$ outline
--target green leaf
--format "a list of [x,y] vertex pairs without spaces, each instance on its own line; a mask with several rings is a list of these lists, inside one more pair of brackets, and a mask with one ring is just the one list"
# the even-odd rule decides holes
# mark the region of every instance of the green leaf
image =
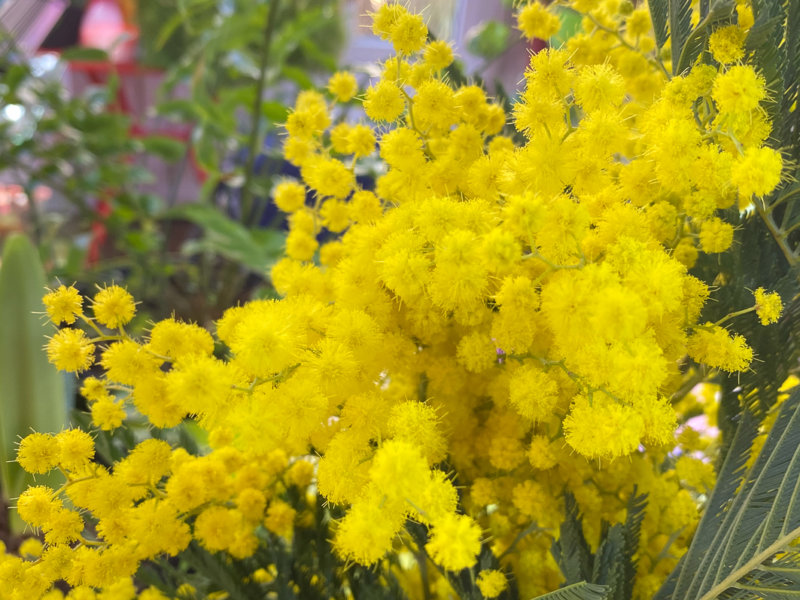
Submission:
[[[48,330],[43,316],[44,308],[41,299],[45,291],[46,279],[37,250],[26,236],[14,235],[5,242],[0,273],[0,482],[5,500],[16,497],[34,480],[14,462],[18,440],[32,431],[57,433],[66,425],[65,380],[49,362],[43,347]],[[36,483],[47,483],[49,478],[38,476]],[[12,517],[12,524],[21,531],[21,523]],[[54,475],[50,481],[61,480]]]
[[204,236],[198,240],[190,240],[184,245],[183,252],[190,255],[202,252],[212,252],[220,255],[260,274],[264,274],[280,255],[283,244],[283,233],[273,230],[250,231],[215,208],[207,205],[191,204],[168,211],[162,218],[187,220],[203,228]]
[[561,525],[559,539],[554,541],[551,548],[551,552],[555,560],[565,577],[567,583],[575,583],[592,579],[592,556],[590,548],[583,533],[582,520],[578,512],[578,506],[572,493],[565,492],[565,518]]
[[470,53],[486,59],[491,59],[498,56],[507,50],[510,44],[511,36],[511,31],[509,26],[499,21],[491,20],[479,26],[469,34],[469,38],[467,44],[467,48]]
[[681,45],[677,63],[675,62],[676,52],[673,40],[673,57],[674,73],[679,74],[689,69],[707,46],[709,36],[714,26],[721,22],[729,22],[732,17],[735,6],[735,0],[714,0],[707,14],[690,33]]
[[283,123],[286,121],[289,111],[289,109],[281,103],[276,101],[266,101],[261,104],[262,115],[269,119],[272,123],[277,124]]
[[785,400],[754,464],[748,471],[744,469],[751,441],[756,431],[747,413],[734,441],[708,506],[686,555],[655,599],[710,600],[718,597],[748,599],[762,598],[766,600],[797,597],[799,591],[794,579],[800,576],[793,567],[782,573],[790,558],[796,565],[800,557],[792,545],[800,533],[800,390],[796,390]]
[[668,35],[667,23],[668,19],[669,0],[648,0],[648,6],[650,13],[654,31],[656,43],[660,50],[666,42]]
[[691,31],[691,0],[669,0],[669,28],[671,40],[672,64],[672,71],[673,75],[678,75],[682,72],[679,69],[679,64],[683,49]]
[[69,61],[103,62],[109,61],[109,57],[107,52],[98,48],[94,48],[75,46],[62,51],[61,56],[62,60]]
[[186,144],[182,142],[166,136],[153,135],[143,138],[141,141],[145,151],[160,157],[170,162],[175,161],[183,157],[186,152]]
[[606,586],[583,582],[579,582],[541,596],[538,596],[532,600],[605,600],[607,597],[607,590]]
[[566,43],[571,38],[581,31],[583,15],[575,10],[565,6],[556,5],[553,9],[559,17],[561,24],[559,31],[549,39],[550,43],[552,47],[559,47]]
[[303,89],[309,89],[314,87],[314,83],[304,70],[300,68],[287,65],[284,65],[280,71],[283,76],[295,82]]

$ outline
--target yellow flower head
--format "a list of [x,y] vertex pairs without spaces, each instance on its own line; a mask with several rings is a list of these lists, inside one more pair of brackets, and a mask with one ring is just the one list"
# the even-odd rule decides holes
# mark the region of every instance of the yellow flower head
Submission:
[[42,298],[48,315],[52,322],[58,325],[62,323],[71,324],[75,322],[76,318],[82,314],[82,298],[77,289],[73,286],[67,287],[61,284],[57,289],[51,291]]
[[48,360],[59,369],[68,372],[80,372],[89,368],[94,361],[94,347],[91,341],[82,330],[67,328],[59,331],[50,339],[46,347]]
[[745,339],[739,335],[731,335],[722,327],[708,323],[702,329],[698,329],[689,339],[687,347],[688,354],[697,361],[722,370],[730,372],[743,371],[747,369],[753,357],[753,351],[747,344]]
[[494,570],[483,570],[478,574],[477,583],[479,589],[484,598],[490,599],[495,598],[508,588],[508,584],[506,576],[502,571]]
[[715,60],[723,64],[729,64],[737,61],[744,57],[744,42],[747,35],[746,31],[737,25],[729,25],[715,30],[709,37],[709,47]]
[[550,12],[542,5],[535,1],[526,5],[519,13],[517,17],[518,27],[527,39],[537,38],[546,40],[557,33],[560,28],[560,21],[558,17]]
[[398,55],[408,55],[417,52],[423,48],[427,39],[428,31],[421,15],[407,13],[400,16],[395,23],[390,32],[390,38],[395,49]]
[[333,74],[328,81],[328,91],[340,102],[347,102],[353,98],[358,91],[358,87],[356,79],[352,73],[344,71],[340,71]]
[[480,552],[481,544],[481,529],[469,516],[449,513],[433,523],[432,534],[425,548],[435,562],[445,569],[456,572],[474,565]]
[[376,121],[394,122],[403,112],[405,108],[405,101],[402,93],[399,87],[390,81],[382,80],[379,83],[367,90],[363,105],[367,116]]
[[69,429],[61,432],[55,436],[59,450],[59,454],[58,463],[61,468],[71,471],[76,471],[88,464],[94,456],[95,452],[94,442],[91,436],[87,433],[79,429]]
[[100,323],[112,329],[116,329],[130,322],[135,313],[135,303],[133,297],[122,287],[116,285],[112,285],[100,290],[95,296],[93,300],[93,309],[95,317]]
[[20,443],[17,454],[17,461],[22,468],[29,473],[34,474],[43,474],[48,472],[58,464],[59,451],[59,447],[56,439],[53,435],[41,433],[33,433],[23,438]]
[[749,65],[737,65],[718,75],[713,84],[712,97],[717,104],[721,113],[746,113],[758,108],[760,103],[766,96],[765,80]]
[[449,66],[453,60],[453,54],[451,46],[445,41],[441,40],[437,40],[429,43],[425,48],[424,53],[424,60],[426,65],[436,72]]
[[759,287],[754,293],[756,305],[756,312],[762,325],[766,325],[777,322],[783,310],[783,306],[781,298],[779,294],[775,292],[767,292],[763,287]]

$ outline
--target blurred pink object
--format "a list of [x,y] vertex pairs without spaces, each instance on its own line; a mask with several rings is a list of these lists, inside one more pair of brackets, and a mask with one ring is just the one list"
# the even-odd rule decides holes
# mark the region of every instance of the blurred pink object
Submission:
[[85,47],[98,48],[107,52],[112,62],[119,63],[128,63],[134,61],[139,34],[138,29],[126,24],[122,10],[114,0],[90,0],[84,14],[79,34],[80,44]]

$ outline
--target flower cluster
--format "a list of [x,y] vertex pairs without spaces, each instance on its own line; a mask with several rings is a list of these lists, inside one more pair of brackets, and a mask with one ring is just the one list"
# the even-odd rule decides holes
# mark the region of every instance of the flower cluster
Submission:
[[[0,565],[0,579],[35,598],[60,579],[79,589],[121,589],[125,599],[141,561],[179,554],[194,540],[208,550],[240,559],[254,555],[266,531],[290,538],[299,507],[285,502],[286,489],[314,487],[327,503],[348,509],[335,525],[332,546],[341,559],[365,565],[382,564],[388,552],[408,552],[399,570],[411,594],[418,595],[418,560],[431,560],[446,573],[475,567],[482,549],[490,549],[497,564],[476,573],[476,584],[487,599],[503,593],[511,572],[525,597],[555,589],[563,579],[549,552],[563,516],[563,490],[570,490],[579,504],[590,543],[597,544],[603,522],[621,522],[633,484],[649,495],[639,559],[641,598],[655,590],[683,552],[699,515],[695,497],[713,486],[713,469],[690,454],[709,443],[687,429],[675,440],[677,392],[687,378],[687,356],[716,370],[746,370],[754,356],[743,338],[699,319],[710,289],[687,271],[701,253],[722,253],[733,243],[735,231],[716,212],[772,191],[781,178],[781,155],[762,145],[771,127],[759,105],[766,93],[763,78],[747,65],[696,68],[669,80],[654,52],[646,8],[620,13],[622,3],[576,0],[575,7],[588,9],[584,30],[563,49],[534,54],[509,129],[503,108],[475,84],[452,89],[443,73],[454,57],[446,42],[428,42],[424,21],[397,4],[383,4],[374,16],[373,30],[397,50],[360,100],[371,123],[337,122],[337,103],[350,102],[358,91],[352,74],[336,73],[327,92],[302,91],[286,124],[285,157],[300,168],[301,181],[285,180],[274,188],[274,203],[289,216],[286,255],[270,272],[281,300],[259,300],[229,309],[216,324],[216,339],[202,327],[170,319],[154,324],[144,340],[135,340],[123,329],[136,312],[132,297],[115,285],[98,292],[89,318],[75,289],[63,286],[44,297],[52,321],[66,324],[48,342],[48,355],[58,368],[81,373],[98,361],[103,376],[86,378],[82,388],[97,429],[114,431],[132,408],[162,430],[193,418],[208,435],[211,453],[196,457],[159,439],[147,439],[109,468],[92,461],[94,441],[76,429],[24,438],[17,459],[32,474],[59,468],[66,478],[62,488],[31,487],[18,500],[20,516],[45,534],[45,550],[35,563],[7,557]],[[520,12],[520,26],[527,35],[550,36],[556,26],[544,8],[532,3]],[[369,190],[355,180],[360,161],[377,153],[387,167]],[[765,325],[778,319],[781,298],[758,289],[754,310]],[[734,34],[718,35],[714,52],[734,58]],[[688,451],[671,470],[661,466],[676,442]],[[446,597],[448,580],[433,573],[434,585]],[[407,532],[408,522],[424,528],[424,540]]]

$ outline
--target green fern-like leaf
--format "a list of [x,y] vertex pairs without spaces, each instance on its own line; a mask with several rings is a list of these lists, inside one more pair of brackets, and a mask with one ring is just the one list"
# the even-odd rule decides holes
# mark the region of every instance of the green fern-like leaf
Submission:
[[666,42],[668,35],[668,31],[667,26],[669,10],[669,0],[648,0],[648,6],[650,13],[657,47],[661,49]]
[[674,73],[681,73],[690,68],[707,46],[709,35],[719,23],[726,23],[731,20],[735,6],[735,0],[715,0],[710,6],[707,12],[698,24],[688,35],[681,45],[675,46],[673,41],[673,53],[678,53],[676,64],[675,59],[676,54],[673,54]]
[[559,539],[553,542],[551,550],[553,556],[560,568],[568,584],[591,580],[593,576],[592,569],[593,558],[589,545],[583,534],[582,520],[579,515],[577,503],[571,493],[565,492],[565,518],[561,525]]
[[691,5],[691,0],[669,0],[669,5],[668,9],[669,17],[669,28],[671,41],[672,55],[672,72],[676,75],[680,73],[679,64],[682,51],[691,32],[691,16],[692,12]]
[[583,582],[579,582],[541,596],[538,596],[532,600],[607,600],[607,590],[606,586]]
[[711,600],[717,598],[749,600],[759,598],[774,600],[800,597],[799,573],[794,565],[797,557],[791,543],[800,535],[800,391],[796,390],[783,404],[773,426],[754,464],[748,471],[744,471],[749,441],[755,433],[755,428],[747,415],[739,429],[706,511],[687,554],[657,596],[655,600]]

